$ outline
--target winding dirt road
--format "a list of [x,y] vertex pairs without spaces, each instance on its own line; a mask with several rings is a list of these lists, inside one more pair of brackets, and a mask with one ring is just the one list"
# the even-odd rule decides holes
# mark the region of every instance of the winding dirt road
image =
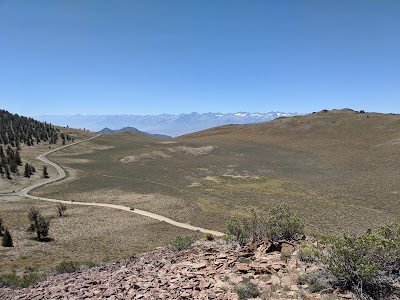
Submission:
[[126,211],[132,213],[134,213],[148,217],[179,227],[195,231],[199,231],[204,233],[208,233],[212,234],[216,236],[223,236],[223,233],[216,231],[206,229],[175,221],[166,217],[146,211],[141,210],[137,209],[132,210],[130,207],[119,205],[106,203],[86,202],[82,202],[62,200],[52,199],[40,197],[36,197],[28,194],[30,191],[36,188],[65,178],[65,172],[63,168],[55,163],[46,158],[46,156],[57,151],[94,139],[101,135],[101,134],[96,135],[96,136],[77,142],[52,150],[38,156],[36,159],[53,166],[59,173],[57,177],[50,178],[45,181],[37,183],[22,190],[14,193],[5,193],[0,195],[17,196],[24,197],[36,200],[68,204],[75,205],[94,206],[112,208]]

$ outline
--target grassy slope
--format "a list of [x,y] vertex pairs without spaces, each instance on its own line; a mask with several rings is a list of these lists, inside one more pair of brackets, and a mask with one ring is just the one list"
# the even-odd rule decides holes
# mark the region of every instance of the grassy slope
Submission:
[[[104,135],[84,145],[70,155],[67,150],[53,154],[51,158],[70,168],[76,169],[81,179],[42,188],[36,192],[41,195],[59,198],[122,203],[163,214],[178,220],[215,229],[223,230],[227,218],[232,214],[244,214],[249,208],[264,209],[278,202],[289,202],[309,224],[310,229],[321,231],[353,231],[362,230],[396,218],[400,211],[399,198],[400,187],[399,180],[400,115],[358,114],[348,109],[285,119],[260,124],[224,126],[173,139],[176,144],[163,144],[158,140],[131,133]],[[177,150],[178,145],[191,147],[214,146],[209,154],[194,156]],[[123,164],[120,159],[131,155],[141,156],[140,160]]]
[[[154,249],[155,247],[168,245],[177,235],[186,235],[194,233],[161,222],[133,214],[105,208],[93,207],[68,206],[66,218],[57,218],[56,204],[10,196],[0,196],[0,216],[12,235],[14,243],[14,248],[0,247],[0,262],[1,266],[0,275],[13,272],[21,274],[31,271],[46,272],[51,271],[61,262],[67,260],[98,263],[117,260]],[[48,144],[43,143],[32,147],[23,146],[21,151],[22,161],[31,163],[36,167],[38,177],[32,177],[28,179],[21,177],[10,181],[0,180],[0,191],[19,190],[41,179],[42,163],[34,159],[39,155],[50,150]],[[34,240],[35,235],[27,233],[28,223],[27,213],[31,206],[38,207],[44,216],[51,218],[50,236],[54,241],[41,243]],[[81,176],[86,174],[77,169],[64,166],[69,176],[61,182],[53,183],[54,187],[76,181]],[[72,136],[78,141],[94,136],[95,133],[74,129],[68,129],[67,133],[72,132]],[[89,143],[84,143],[62,151],[68,152],[74,160],[74,153],[89,151],[88,147]],[[56,176],[56,170],[49,166],[50,176]],[[60,141],[57,145],[51,145],[52,149],[62,146]],[[54,156],[62,157],[62,155],[54,154]],[[61,130],[66,133],[66,128]],[[82,160],[77,162],[82,165]],[[72,195],[78,195],[74,191]]]

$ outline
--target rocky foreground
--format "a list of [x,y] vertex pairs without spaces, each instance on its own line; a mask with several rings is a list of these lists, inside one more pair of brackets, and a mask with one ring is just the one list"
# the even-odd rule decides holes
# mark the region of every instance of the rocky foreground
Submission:
[[328,289],[319,293],[310,293],[308,285],[300,285],[299,276],[316,271],[319,266],[309,263],[303,263],[297,257],[297,245],[285,242],[272,244],[268,242],[252,245],[242,249],[235,244],[222,241],[214,241],[200,240],[189,250],[177,252],[167,248],[160,248],[155,251],[137,256],[120,262],[83,270],[74,273],[53,275],[30,288],[17,290],[7,289],[0,289],[0,299],[164,299],[247,299],[251,298],[262,299],[356,299],[352,294],[343,294],[336,290]]

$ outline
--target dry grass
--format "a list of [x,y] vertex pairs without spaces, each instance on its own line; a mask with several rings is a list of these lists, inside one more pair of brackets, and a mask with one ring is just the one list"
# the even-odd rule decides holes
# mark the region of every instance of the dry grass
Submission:
[[[95,207],[86,207],[71,205],[66,209],[67,216],[62,218],[56,217],[56,204],[30,200],[17,197],[4,197],[0,197],[1,207],[0,215],[10,230],[13,237],[15,247],[11,248],[0,247],[0,255],[1,273],[9,273],[14,271],[21,273],[31,270],[47,272],[53,270],[55,266],[64,260],[73,260],[82,262],[89,261],[96,263],[111,261],[133,256],[138,253],[148,251],[156,247],[168,245],[178,234],[185,235],[194,233],[158,221],[135,214],[110,209]],[[34,235],[27,232],[28,223],[27,212],[32,205],[38,207],[45,216],[52,218],[50,228],[50,236],[55,240],[50,242],[39,242],[33,239]]]

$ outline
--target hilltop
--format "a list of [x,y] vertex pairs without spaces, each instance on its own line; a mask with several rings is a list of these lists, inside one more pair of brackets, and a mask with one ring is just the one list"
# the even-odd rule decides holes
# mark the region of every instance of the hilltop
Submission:
[[131,127],[125,127],[117,130],[113,130],[109,128],[106,127],[99,131],[98,132],[98,133],[105,134],[110,134],[115,133],[128,131],[132,131],[143,135],[152,137],[157,138],[171,138],[173,137],[165,135],[159,134],[152,134],[138,130],[137,128]]

